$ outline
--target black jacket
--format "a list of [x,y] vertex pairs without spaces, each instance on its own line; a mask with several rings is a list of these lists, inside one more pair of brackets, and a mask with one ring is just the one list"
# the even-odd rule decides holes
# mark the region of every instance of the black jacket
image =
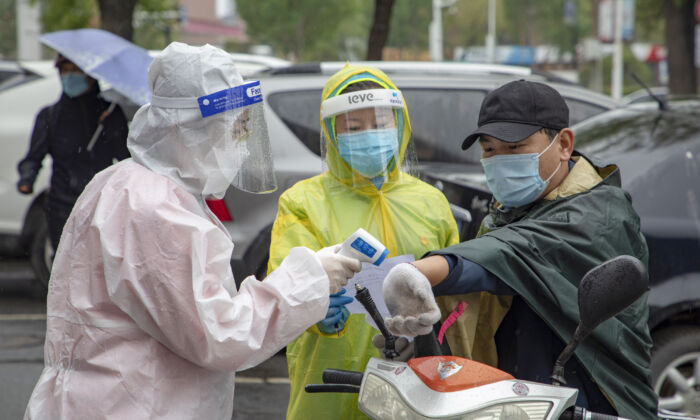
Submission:
[[122,109],[118,105],[103,122],[104,129],[98,138],[91,152],[87,152],[87,146],[98,125],[99,116],[111,105],[99,96],[99,90],[96,84],[94,90],[74,98],[63,94],[57,103],[43,108],[37,116],[28,153],[18,165],[18,169],[20,177],[18,185],[33,186],[46,154],[52,155],[53,169],[50,184],[49,201],[56,205],[71,208],[86,185],[96,173],[111,165],[114,159],[121,160],[130,156],[126,146],[126,141],[128,130],[127,121]]

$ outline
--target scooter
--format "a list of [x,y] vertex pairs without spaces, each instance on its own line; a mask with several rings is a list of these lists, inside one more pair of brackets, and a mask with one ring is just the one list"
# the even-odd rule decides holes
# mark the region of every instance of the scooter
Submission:
[[[441,419],[446,420],[626,420],[620,417],[596,413],[575,405],[578,394],[577,389],[564,386],[564,367],[578,345],[598,325],[624,309],[648,291],[648,276],[642,263],[632,256],[620,256],[605,262],[586,273],[580,282],[578,293],[580,320],[573,337],[559,356],[553,368],[552,385],[516,379],[508,373],[484,364],[454,356],[443,356],[434,334],[416,337],[415,348],[416,357],[406,363],[389,360],[399,355],[394,348],[396,337],[389,333],[367,289],[357,285],[356,298],[363,304],[385,338],[384,359],[371,358],[364,372],[325,369],[322,384],[310,384],[305,387],[306,392],[344,392],[359,393],[358,404],[359,410],[374,420],[394,419],[411,420]],[[665,420],[687,420],[700,418],[685,416],[669,412],[659,412],[659,418]]]

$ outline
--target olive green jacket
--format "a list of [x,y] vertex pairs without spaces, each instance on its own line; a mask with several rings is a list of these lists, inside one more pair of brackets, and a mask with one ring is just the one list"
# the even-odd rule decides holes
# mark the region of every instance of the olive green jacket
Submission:
[[[460,255],[480,265],[515,290],[565,343],[570,340],[578,322],[577,287],[584,274],[598,264],[619,255],[633,255],[648,265],[648,250],[640,229],[639,217],[632,207],[630,196],[620,188],[620,173],[615,165],[600,167],[593,164],[602,181],[580,192],[565,196],[548,197],[524,207],[502,212],[495,203],[482,224],[481,237],[435,252]],[[610,400],[621,416],[638,420],[656,418],[657,398],[649,384],[651,339],[647,323],[648,317],[647,294],[627,309],[598,326],[576,351],[576,355],[594,380]],[[489,322],[478,322],[478,329],[493,323],[494,315],[486,310],[505,305],[485,305],[482,297],[480,318],[487,318]],[[496,329],[491,325],[491,331],[477,331],[477,337],[492,339]],[[485,296],[502,301],[503,297]]]

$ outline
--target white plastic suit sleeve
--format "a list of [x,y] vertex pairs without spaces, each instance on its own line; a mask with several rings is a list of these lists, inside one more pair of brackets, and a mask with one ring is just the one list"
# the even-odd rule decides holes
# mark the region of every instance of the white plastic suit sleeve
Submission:
[[294,248],[280,267],[263,282],[250,278],[246,279],[237,294],[229,263],[232,246],[227,234],[210,221],[183,205],[181,199],[166,189],[150,188],[115,195],[109,207],[98,208],[93,222],[101,237],[107,291],[112,301],[132,318],[137,325],[176,354],[202,367],[218,370],[236,370],[248,368],[270,357],[307,328],[324,317],[329,303],[327,277],[315,253],[305,248]]

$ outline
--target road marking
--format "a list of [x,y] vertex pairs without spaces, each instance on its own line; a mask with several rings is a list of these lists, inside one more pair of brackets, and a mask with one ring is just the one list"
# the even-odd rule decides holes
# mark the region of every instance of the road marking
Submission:
[[261,384],[265,383],[263,378],[251,377],[236,376],[235,378],[235,382],[238,383],[243,383],[250,384],[252,383]]
[[47,317],[46,314],[0,314],[0,321],[25,321],[42,320],[46,320]]
[[285,377],[269,377],[268,379],[267,377],[267,382],[273,384],[290,384],[290,382],[289,378]]

